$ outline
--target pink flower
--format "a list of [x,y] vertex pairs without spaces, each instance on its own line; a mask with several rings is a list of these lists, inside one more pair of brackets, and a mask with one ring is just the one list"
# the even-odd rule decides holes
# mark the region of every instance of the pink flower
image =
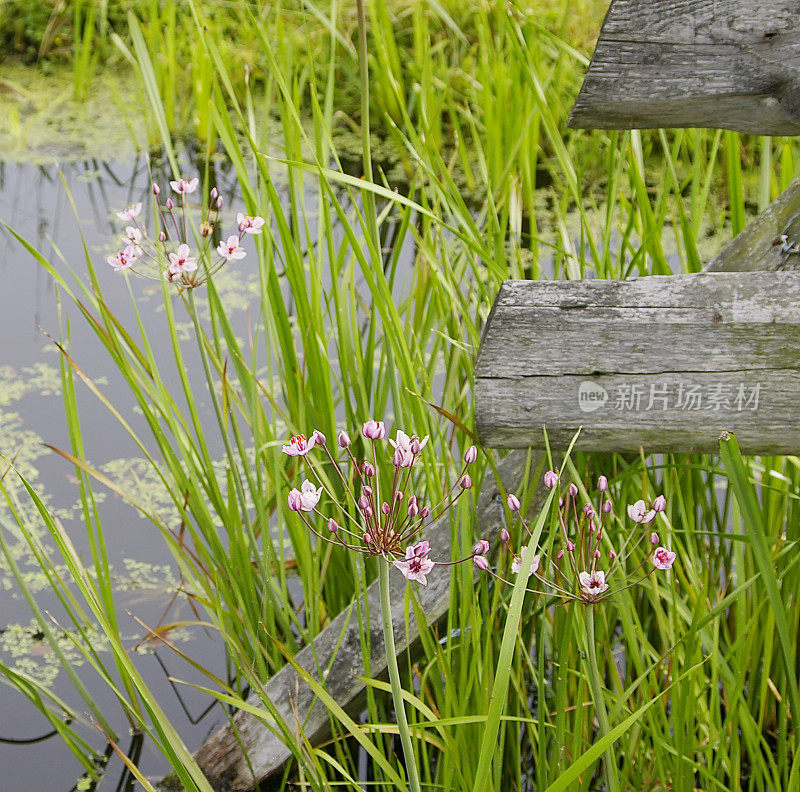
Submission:
[[198,268],[197,260],[190,256],[191,251],[188,245],[184,243],[179,246],[177,251],[169,254],[170,263],[168,269],[170,275],[175,276],[194,271]]
[[472,445],[468,447],[464,454],[463,461],[467,465],[474,463],[477,457],[477,451],[476,446]]
[[292,437],[288,445],[282,445],[282,452],[290,456],[305,456],[313,447],[317,443],[313,434],[309,441],[302,433]]
[[241,213],[237,213],[237,222],[238,228],[241,233],[247,233],[255,235],[262,233],[262,228],[266,222],[261,216],[247,216]]
[[[523,560],[526,554],[527,547],[523,547],[520,552],[520,555],[515,557],[512,562],[511,569],[514,574],[519,574]],[[530,572],[532,574],[536,573],[539,570],[541,555],[534,555],[532,561]]]
[[128,206],[122,211],[116,213],[118,218],[122,220],[131,221],[141,213],[142,209],[142,203],[140,202]]
[[113,256],[107,258],[107,262],[116,272],[130,268],[136,257],[128,255],[128,251],[131,246],[127,246],[125,250],[119,252]]
[[594,598],[602,594],[608,589],[608,585],[605,580],[605,572],[601,570],[596,570],[590,573],[585,571],[579,573],[579,579],[581,590],[584,594]]
[[549,470],[544,474],[544,485],[549,489],[554,488],[557,484],[559,479],[558,475],[555,471]]
[[[301,486],[299,494],[299,509],[293,509],[308,512],[313,511],[317,505],[321,497],[322,491],[322,487],[316,488],[311,481],[305,480]],[[290,492],[291,499],[292,493],[299,492],[295,489]],[[292,509],[292,503],[290,499],[290,507]],[[297,501],[297,496],[294,497]]]
[[435,562],[429,560],[430,546],[427,541],[423,541],[411,546],[407,546],[405,558],[401,560],[395,560],[393,563],[401,572],[407,580],[415,580],[423,585],[427,584],[426,576],[435,567]]
[[140,246],[143,235],[141,230],[134,226],[127,226],[125,230],[124,239],[129,245],[136,246]]
[[288,506],[291,511],[301,511],[302,507],[302,493],[298,489],[294,488],[288,493]]
[[421,441],[414,436],[410,437],[401,430],[397,430],[395,440],[390,439],[389,442],[395,450],[393,457],[393,464],[397,467],[410,467],[413,463],[415,457],[427,443],[429,438],[426,435]]
[[174,192],[178,194],[189,194],[194,192],[197,188],[199,184],[199,179],[196,177],[190,180],[181,177],[174,181],[170,181],[170,185]]
[[246,253],[239,243],[240,241],[239,237],[235,235],[230,235],[225,242],[220,242],[216,249],[219,255],[229,261],[243,259],[246,255]]
[[640,500],[631,505],[628,505],[627,510],[630,519],[639,524],[646,524],[650,522],[654,519],[656,512],[654,509],[649,510],[648,511],[644,500]]
[[369,439],[374,440],[379,440],[385,438],[386,432],[384,422],[380,421],[370,420],[363,424],[362,431],[363,435]]
[[655,567],[662,570],[669,570],[672,566],[676,558],[676,553],[670,551],[664,547],[658,547],[654,552],[652,560]]

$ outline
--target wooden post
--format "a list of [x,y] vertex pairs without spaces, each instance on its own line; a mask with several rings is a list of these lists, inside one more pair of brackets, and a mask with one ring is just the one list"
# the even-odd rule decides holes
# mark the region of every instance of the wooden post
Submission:
[[604,128],[717,127],[764,135],[800,135],[800,5],[794,0],[772,0],[766,4],[757,0],[613,0],[603,25],[599,40],[569,123],[578,128]]

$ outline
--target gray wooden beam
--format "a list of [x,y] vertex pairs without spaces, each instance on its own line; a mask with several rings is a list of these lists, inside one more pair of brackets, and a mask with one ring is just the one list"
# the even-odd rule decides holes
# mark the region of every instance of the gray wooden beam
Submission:
[[756,0],[613,0],[604,22],[594,54],[568,124],[573,127],[615,129],[630,128],[697,127],[727,128],[753,134],[776,135],[800,135],[800,2],[796,0],[773,0],[767,4]]
[[796,406],[800,399],[800,274],[793,272],[693,274],[642,278],[630,281],[589,280],[562,282],[509,281],[503,284],[486,327],[475,368],[476,423],[482,443],[494,447],[541,447],[543,425],[555,447],[563,446],[582,425],[578,447],[596,451],[714,451],[722,431],[735,431],[745,453],[796,453],[800,448],[800,425],[796,420]]
[[[380,617],[379,597],[376,582],[367,589],[366,604],[371,615],[369,633],[371,667],[365,670],[362,662],[360,630],[354,606],[336,617],[315,639],[296,656],[296,661],[318,681],[322,678],[318,670],[331,666],[323,684],[336,701],[351,714],[363,709],[366,691],[358,676],[381,677],[385,675],[386,663]],[[217,792],[241,792],[252,788],[283,768],[292,756],[288,747],[261,721],[242,709],[233,718],[235,730],[227,724],[213,734],[195,753],[195,758]],[[330,736],[330,723],[328,713],[294,669],[287,665],[266,682],[266,693],[290,729],[299,721],[306,737],[314,746]],[[393,618],[398,655],[410,649],[413,658],[419,651],[419,628],[412,614],[407,634],[404,613],[405,579],[394,569],[390,579],[393,595]],[[449,602],[449,567],[430,573],[427,587],[415,587],[418,600],[429,624],[435,625],[445,616]],[[503,504],[499,488],[490,475],[478,498],[477,517],[482,536],[497,536],[503,517]],[[445,519],[430,529],[426,538],[432,543],[432,557],[451,559],[450,528]],[[511,454],[501,463],[499,470],[506,487],[517,487],[526,465],[526,454]],[[174,776],[169,776],[160,783],[161,790],[177,789]],[[257,694],[251,694],[247,702],[256,707],[263,707]],[[535,454],[532,469],[536,472],[539,456]],[[541,487],[537,497],[545,496]]]

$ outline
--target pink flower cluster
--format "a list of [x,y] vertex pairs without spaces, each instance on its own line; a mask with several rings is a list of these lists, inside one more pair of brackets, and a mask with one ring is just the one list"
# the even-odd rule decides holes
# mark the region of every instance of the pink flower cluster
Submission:
[[[624,519],[615,515],[607,477],[601,475],[597,482],[598,501],[596,506],[588,500],[580,504],[578,487],[574,482],[569,484],[558,500],[558,534],[539,541],[539,551],[531,560],[528,573],[536,578],[546,590],[565,598],[594,603],[639,582],[656,570],[670,570],[676,558],[676,553],[660,545],[658,533],[647,529],[666,508],[666,498],[660,494],[649,507],[643,499],[627,506],[627,516],[634,525],[616,549],[607,530],[609,521],[624,524]],[[504,527],[500,533],[500,543],[511,557],[510,572],[518,576],[525,567],[526,547],[515,553],[510,531]],[[508,508],[530,538],[531,531],[521,512],[521,501],[512,493],[507,496]],[[492,570],[484,552],[474,556],[474,565],[506,583],[512,583],[500,573]],[[549,490],[560,487],[560,477],[554,470],[544,473],[544,484]],[[611,589],[610,578],[614,573],[619,578]]]
[[[294,436],[282,448],[283,453],[302,460],[315,482],[307,478],[300,487],[290,490],[287,501],[289,509],[297,513],[312,533],[321,540],[372,556],[379,556],[391,563],[409,580],[427,585],[427,576],[437,564],[444,565],[469,561],[488,550],[488,542],[478,542],[471,555],[458,561],[436,562],[430,559],[430,543],[419,538],[426,527],[440,518],[473,485],[467,469],[476,459],[477,451],[473,445],[465,452],[461,471],[447,494],[435,505],[429,507],[408,490],[413,486],[412,471],[428,441],[428,436],[421,438],[398,429],[388,443],[392,450],[389,459],[394,470],[390,485],[380,474],[379,448],[387,433],[384,421],[368,420],[360,427],[367,457],[356,459],[354,445],[346,431],[340,431],[337,436],[338,458],[334,456],[324,434],[316,429],[309,438],[301,434]],[[337,503],[335,493],[327,491],[313,458],[318,450],[336,471],[344,493],[345,503]],[[339,519],[323,514],[318,508],[322,495],[327,492]],[[325,523],[326,531],[318,530],[315,516]]]
[[[155,240],[149,236],[144,223],[139,220],[144,204],[137,202],[116,213],[119,219],[133,224],[126,226],[123,236],[125,245],[119,252],[107,258],[108,264],[116,271],[130,270],[153,279],[164,279],[187,288],[194,288],[202,284],[229,262],[243,259],[247,255],[241,243],[246,235],[262,234],[265,219],[255,216],[237,215],[238,234],[229,235],[224,241],[220,238],[212,254],[213,239],[219,236],[219,215],[224,203],[216,188],[210,191],[208,203],[203,206],[201,219],[196,225],[189,219],[190,209],[187,197],[198,190],[199,179],[180,177],[169,184],[179,203],[178,207],[171,196],[162,203],[160,199],[161,189],[156,183],[152,185],[154,212],[159,231]],[[189,242],[197,244],[196,251]],[[190,227],[194,231],[190,240]]]

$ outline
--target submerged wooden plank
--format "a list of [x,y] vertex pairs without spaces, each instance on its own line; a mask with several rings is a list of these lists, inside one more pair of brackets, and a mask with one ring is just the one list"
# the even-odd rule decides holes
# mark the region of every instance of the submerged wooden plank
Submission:
[[[377,582],[368,588],[365,606],[371,616],[369,621],[370,669],[363,668],[359,625],[354,606],[336,617],[317,637],[313,644],[300,651],[295,659],[318,681],[322,679],[327,692],[350,713],[356,713],[364,707],[365,686],[357,676],[383,677],[386,666]],[[234,729],[225,724],[196,751],[195,758],[217,792],[247,791],[283,768],[292,756],[285,744],[263,723],[247,712],[239,711],[233,718]],[[291,666],[285,666],[266,683],[266,691],[280,715],[294,732],[299,721],[308,740],[315,746],[330,736],[329,715]],[[393,598],[393,617],[398,655],[404,655],[410,649],[413,658],[419,650],[419,628],[412,616],[407,633],[404,617],[406,580],[394,569],[391,579]],[[428,587],[415,587],[418,600],[429,624],[436,624],[445,615],[449,602],[450,569],[434,570],[428,578]],[[496,536],[503,516],[502,500],[496,483],[488,480],[478,498],[478,524],[483,536]],[[430,529],[426,538],[431,541],[433,558],[450,558],[450,527],[443,519]],[[508,456],[500,465],[500,476],[506,487],[516,487],[526,464],[526,454]],[[171,776],[161,781],[161,790],[177,789]],[[247,701],[255,707],[263,708],[259,696],[252,694]],[[329,667],[329,672],[323,676],[319,671]]]
[[613,0],[603,25],[595,51],[569,122],[570,126],[584,128],[716,127],[769,135],[794,135],[800,132],[800,4],[795,0],[776,0],[767,4],[752,0]]
[[582,425],[579,447],[592,450],[712,451],[722,431],[735,431],[743,450],[750,453],[793,453],[800,449],[800,427],[794,419],[800,398],[800,274],[794,272],[710,273],[644,278],[621,282],[593,280],[556,282],[508,281],[502,287],[486,327],[475,369],[476,422],[482,443],[494,447],[542,447],[542,426],[556,447],[566,443]]

